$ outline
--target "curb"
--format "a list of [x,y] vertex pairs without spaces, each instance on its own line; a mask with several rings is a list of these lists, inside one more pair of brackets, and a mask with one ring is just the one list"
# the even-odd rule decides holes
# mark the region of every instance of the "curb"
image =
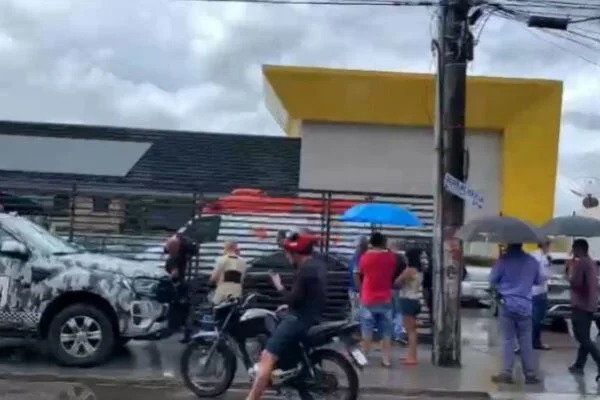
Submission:
[[[115,385],[142,386],[145,388],[184,387],[180,379],[167,377],[163,378],[131,378],[109,377],[99,377],[80,375],[41,374],[19,373],[14,373],[0,373],[0,380],[17,380],[31,382],[44,382],[48,381],[85,383],[99,385]],[[398,388],[394,389],[378,386],[360,386],[360,393],[379,395],[391,395],[415,397],[428,397],[442,398],[484,400],[492,399],[489,393],[478,391],[458,391],[438,389],[406,389]],[[250,388],[250,384],[243,382],[234,382],[231,387],[234,390],[242,390]]]
[[[391,396],[392,395],[412,397],[426,397],[459,399],[469,399],[476,400],[480,399],[484,400],[488,399],[492,399],[492,397],[488,392],[474,391],[466,391],[437,389],[393,388],[394,389],[378,386],[368,386],[364,385],[360,387],[360,393]],[[249,389],[250,387],[249,383],[234,382],[232,388],[240,390],[241,389]]]

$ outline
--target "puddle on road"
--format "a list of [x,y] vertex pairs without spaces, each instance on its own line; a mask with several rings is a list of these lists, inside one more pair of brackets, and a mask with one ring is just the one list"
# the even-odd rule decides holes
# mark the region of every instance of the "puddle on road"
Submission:
[[137,400],[192,399],[194,396],[182,390],[175,388],[134,386],[128,385],[89,384],[81,383],[57,382],[31,382],[10,380],[12,381],[2,380],[0,383],[0,391],[2,394],[2,400],[121,400],[125,399],[132,400]]

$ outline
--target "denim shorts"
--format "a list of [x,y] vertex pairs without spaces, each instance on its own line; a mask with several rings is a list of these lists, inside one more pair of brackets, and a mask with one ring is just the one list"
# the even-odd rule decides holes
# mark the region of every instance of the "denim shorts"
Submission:
[[360,317],[362,336],[372,338],[375,330],[377,330],[377,336],[383,339],[389,339],[392,337],[393,329],[393,311],[391,303],[383,303],[385,304],[371,305],[362,305],[360,311]]
[[400,306],[402,315],[405,316],[417,317],[421,311],[421,304],[420,300],[416,299],[406,298],[400,298]]
[[290,313],[284,316],[276,327],[272,334],[268,339],[265,348],[269,353],[278,357],[281,357],[284,352],[290,350],[305,338],[309,327],[295,315]]

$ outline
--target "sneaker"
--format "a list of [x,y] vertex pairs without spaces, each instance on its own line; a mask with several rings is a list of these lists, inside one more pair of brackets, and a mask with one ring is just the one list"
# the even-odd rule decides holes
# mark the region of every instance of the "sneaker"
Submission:
[[545,351],[551,350],[551,347],[545,344],[540,344],[532,347],[536,350],[540,350]]
[[404,336],[399,336],[394,340],[403,345],[407,345],[408,343],[407,338]]
[[575,365],[573,365],[568,368],[568,370],[569,372],[574,375],[583,376],[584,374],[584,369]]
[[506,373],[499,373],[501,374],[494,375],[491,379],[493,383],[500,384],[514,384],[514,380],[512,376]]

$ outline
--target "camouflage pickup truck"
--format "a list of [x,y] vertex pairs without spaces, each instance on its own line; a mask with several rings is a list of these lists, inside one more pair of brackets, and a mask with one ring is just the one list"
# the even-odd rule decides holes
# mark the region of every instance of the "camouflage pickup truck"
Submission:
[[114,348],[131,339],[160,339],[168,334],[168,309],[174,295],[174,289],[169,277],[163,270],[142,262],[127,260],[88,252],[65,241],[25,218],[0,212],[0,337],[25,338],[38,338],[45,341],[50,354],[61,364],[72,366],[92,366],[104,362],[112,353]]

